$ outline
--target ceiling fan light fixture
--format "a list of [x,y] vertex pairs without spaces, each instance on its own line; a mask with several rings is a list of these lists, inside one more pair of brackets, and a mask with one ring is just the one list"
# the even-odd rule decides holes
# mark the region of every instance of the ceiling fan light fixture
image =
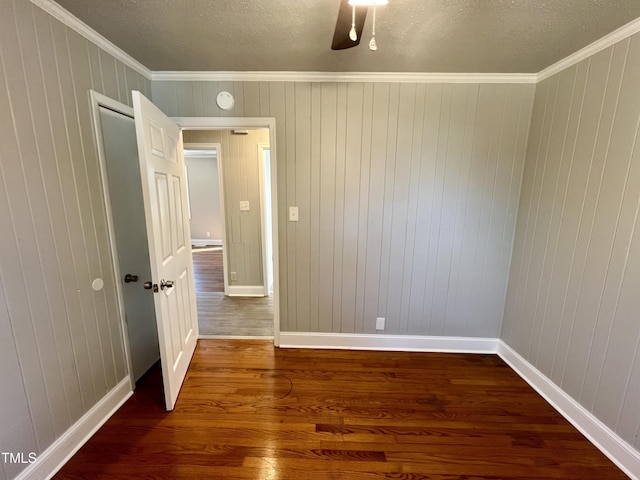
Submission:
[[375,38],[376,18],[376,6],[374,6],[373,9],[373,20],[372,33],[372,37],[369,43],[369,47],[371,51],[376,51],[378,47],[377,48],[377,43]]
[[357,34],[355,26],[355,14],[356,14],[355,10],[355,6],[352,6],[352,25],[350,30],[349,35],[350,40],[354,42],[357,41]]
[[381,6],[386,5],[388,4],[388,0],[349,0],[347,4],[354,6]]

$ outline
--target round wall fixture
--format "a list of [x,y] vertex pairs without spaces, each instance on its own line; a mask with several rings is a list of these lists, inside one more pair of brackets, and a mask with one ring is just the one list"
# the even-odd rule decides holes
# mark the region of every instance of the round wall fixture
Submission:
[[234,98],[232,94],[226,91],[222,91],[217,95],[216,102],[220,109],[227,111],[232,109],[234,105]]

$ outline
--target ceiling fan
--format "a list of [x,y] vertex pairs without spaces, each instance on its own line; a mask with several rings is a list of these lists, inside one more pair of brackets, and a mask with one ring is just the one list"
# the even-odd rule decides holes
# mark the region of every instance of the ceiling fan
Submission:
[[357,46],[360,42],[365,21],[370,6],[374,7],[373,27],[372,36],[369,46],[371,50],[376,50],[377,46],[375,40],[375,7],[379,5],[386,5],[389,0],[340,0],[340,6],[337,19],[331,48],[334,50],[341,50],[351,48]]

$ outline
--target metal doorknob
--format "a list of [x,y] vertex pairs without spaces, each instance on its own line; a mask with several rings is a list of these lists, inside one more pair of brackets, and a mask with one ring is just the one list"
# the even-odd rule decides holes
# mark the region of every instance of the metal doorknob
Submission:
[[138,275],[126,274],[124,278],[124,282],[126,283],[137,282],[138,280]]
[[169,280],[166,280],[162,279],[160,283],[160,287],[163,291],[166,288],[171,288],[174,286],[174,282]]
[[153,292],[158,292],[158,285],[151,282],[152,281],[148,281],[143,284],[144,289],[151,290],[155,291]]

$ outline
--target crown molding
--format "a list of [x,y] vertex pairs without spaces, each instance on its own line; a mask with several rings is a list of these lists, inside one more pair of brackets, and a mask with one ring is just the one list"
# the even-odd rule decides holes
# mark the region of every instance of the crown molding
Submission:
[[99,33],[80,20],[61,6],[52,0],[29,0],[34,4],[82,36],[120,61],[148,79],[152,81],[152,72],[145,66],[111,42]]
[[152,71],[80,20],[53,0],[29,0],[34,4],[76,32],[151,81],[225,81],[306,82],[378,82],[401,83],[509,83],[536,84],[640,31],[640,18],[634,20],[537,73],[421,73],[399,72],[308,72],[257,71],[245,72],[221,71]]
[[536,77],[536,83],[546,79],[579,62],[613,45],[618,42],[627,38],[636,33],[640,32],[640,17],[639,17],[581,49],[539,72]]
[[192,72],[166,71],[157,71],[152,73],[151,80],[156,81],[234,81],[295,82],[379,82],[402,83],[536,83],[538,75],[534,74],[509,73],[505,74],[483,73],[416,73],[356,72],[308,72],[292,71],[288,72],[276,71],[265,71],[241,72],[221,71],[217,72],[209,71]]

